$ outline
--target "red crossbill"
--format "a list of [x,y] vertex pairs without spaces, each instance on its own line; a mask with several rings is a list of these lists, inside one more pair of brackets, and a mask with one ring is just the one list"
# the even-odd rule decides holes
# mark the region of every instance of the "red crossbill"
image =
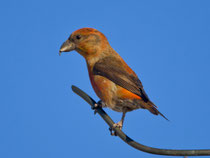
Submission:
[[153,102],[151,102],[145,91],[141,82],[138,78],[135,72],[131,69],[114,49],[110,45],[106,37],[102,33],[95,29],[91,28],[82,28],[72,33],[68,39],[64,42],[60,49],[60,53],[75,50],[84,57],[86,61],[90,79],[93,88],[97,95],[101,100],[101,105],[108,107],[115,111],[123,113],[122,118],[115,126],[117,126],[121,129],[123,125],[124,118],[127,111],[128,112],[140,108],[149,110],[153,114],[157,115],[159,114],[167,119],[164,115],[157,110],[157,108]]

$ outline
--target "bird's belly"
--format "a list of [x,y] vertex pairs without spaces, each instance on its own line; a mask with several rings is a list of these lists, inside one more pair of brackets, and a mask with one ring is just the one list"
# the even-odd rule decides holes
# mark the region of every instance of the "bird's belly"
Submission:
[[97,75],[93,77],[93,80],[91,80],[91,83],[95,92],[100,99],[106,104],[106,106],[112,109],[113,109],[115,105],[114,100],[114,99],[116,95],[116,85],[111,81],[101,76],[100,76]]
[[141,99],[140,97],[136,95],[117,85],[111,81],[106,78],[102,77],[103,76],[96,75],[91,82],[94,89],[99,98],[105,103],[107,107],[111,108],[113,110],[118,112],[122,112],[125,107],[127,110],[128,111],[132,111],[132,110],[140,108],[140,107],[138,104],[138,100]]
[[139,105],[139,100],[135,99],[123,99],[120,98],[116,99],[114,108],[112,109],[119,112],[123,112],[125,108],[127,110],[125,111],[130,111],[141,108],[140,103]]

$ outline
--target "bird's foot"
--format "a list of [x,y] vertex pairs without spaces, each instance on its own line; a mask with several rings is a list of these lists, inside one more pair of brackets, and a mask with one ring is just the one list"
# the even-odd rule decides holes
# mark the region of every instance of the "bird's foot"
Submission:
[[120,128],[118,129],[122,130],[122,121],[119,122],[114,124],[113,125],[113,126],[109,128],[110,132],[112,136],[117,136],[116,132],[112,129],[116,128]]
[[94,115],[97,113],[96,108],[100,107],[99,106],[98,103],[96,103],[91,107],[94,111]]
[[122,121],[118,121],[120,122],[114,124],[113,127],[114,128],[120,128],[118,129],[122,130]]
[[99,106],[101,108],[106,106],[105,103],[100,100],[101,101],[99,101],[92,106],[92,108],[94,111],[94,115],[98,112],[96,110]]
[[113,130],[114,129],[110,127],[109,129],[111,136],[117,136],[116,132]]

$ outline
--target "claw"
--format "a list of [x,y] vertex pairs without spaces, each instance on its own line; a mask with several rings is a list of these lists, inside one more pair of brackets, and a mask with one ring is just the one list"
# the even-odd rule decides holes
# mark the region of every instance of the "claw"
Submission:
[[117,136],[116,132],[112,130],[114,129],[110,127],[109,129],[111,136]]
[[91,107],[94,111],[94,115],[96,115],[97,111],[96,110],[97,107],[99,107],[98,103],[96,103]]
[[94,111],[94,115],[96,115],[97,111],[95,109]]
[[113,124],[113,127],[110,127],[109,130],[111,135],[113,136],[117,136],[117,133],[112,129],[116,128],[120,128],[118,129],[122,130],[122,121],[118,121],[120,122]]
[[113,128],[117,128],[115,127],[120,128],[121,131],[122,129],[122,121],[118,121],[120,122],[114,124],[113,127]]
[[101,108],[106,107],[106,104],[102,101],[101,100],[96,103],[91,107],[94,111],[94,115],[97,113],[96,108],[101,107]]

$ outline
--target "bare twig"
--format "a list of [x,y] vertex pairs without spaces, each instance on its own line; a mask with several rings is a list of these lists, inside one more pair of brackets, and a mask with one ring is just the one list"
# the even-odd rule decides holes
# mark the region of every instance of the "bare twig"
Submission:
[[[164,149],[155,148],[147,146],[146,146],[136,142],[129,137],[122,131],[118,128],[119,127],[113,128],[114,121],[113,123],[113,121],[106,113],[103,109],[98,106],[95,110],[104,120],[116,133],[121,139],[129,145],[137,149],[138,150],[149,153],[159,155],[179,156],[205,156],[210,155],[210,149],[202,150],[182,150]],[[81,97],[88,103],[93,107],[96,103],[93,99],[80,89],[78,87],[74,86],[72,86],[72,90]]]

